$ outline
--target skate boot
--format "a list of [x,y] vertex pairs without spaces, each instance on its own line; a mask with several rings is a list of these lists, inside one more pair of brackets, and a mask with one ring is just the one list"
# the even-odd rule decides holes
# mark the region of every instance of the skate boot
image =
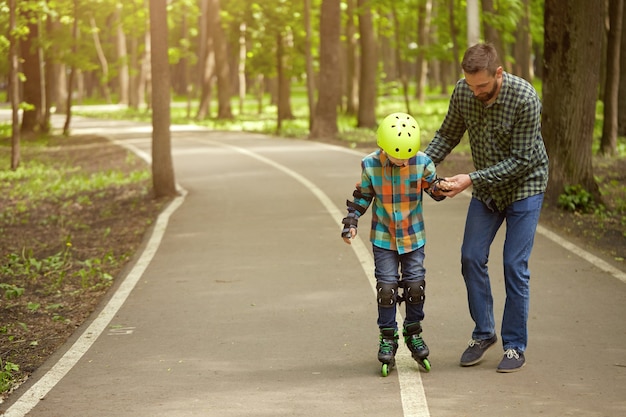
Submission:
[[379,340],[378,360],[382,363],[381,373],[383,377],[387,377],[389,373],[395,366],[395,357],[398,347],[398,332],[393,328],[383,328],[380,333]]
[[426,372],[430,371],[431,365],[427,358],[429,354],[429,349],[421,336],[422,329],[419,322],[408,325],[404,329],[403,334],[405,342],[412,354],[413,359],[415,359],[419,365],[423,367]]

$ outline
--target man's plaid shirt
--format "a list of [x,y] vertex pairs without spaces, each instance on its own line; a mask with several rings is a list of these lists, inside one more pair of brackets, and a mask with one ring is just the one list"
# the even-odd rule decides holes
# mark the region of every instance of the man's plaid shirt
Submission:
[[[411,252],[425,245],[425,236],[422,205],[423,190],[430,188],[436,178],[435,165],[428,156],[421,152],[411,158],[406,166],[401,167],[395,166],[380,149],[362,159],[362,171],[361,182],[357,184],[354,194],[353,204],[348,204],[348,212],[354,212],[360,218],[372,203],[372,224],[370,238],[373,245],[390,250],[396,250],[401,254]],[[361,207],[355,210],[354,205]]]
[[473,196],[486,203],[493,201],[498,210],[502,210],[513,202],[544,192],[547,186],[548,174],[548,158],[541,133],[541,117],[542,105],[540,99],[531,84],[519,77],[503,72],[502,86],[494,103],[486,106],[474,96],[464,78],[458,81],[452,94],[448,111],[442,125],[425,151],[436,164],[442,161],[460,141],[467,130],[469,139],[475,171],[469,174],[473,184]]

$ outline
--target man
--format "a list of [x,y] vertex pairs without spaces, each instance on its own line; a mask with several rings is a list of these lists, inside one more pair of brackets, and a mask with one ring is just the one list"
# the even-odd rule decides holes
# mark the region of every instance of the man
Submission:
[[462,272],[467,289],[469,309],[475,325],[469,345],[462,355],[460,365],[471,366],[480,363],[487,350],[497,342],[493,309],[493,302],[487,265],[490,247],[499,228],[506,221],[506,238],[503,251],[506,298],[501,329],[504,356],[497,368],[498,372],[517,372],[525,363],[524,353],[527,346],[527,322],[529,307],[529,274],[528,265],[548,177],[548,159],[541,133],[541,102],[537,93],[527,81],[503,71],[494,47],[489,44],[477,44],[466,50],[462,63],[465,78],[458,81],[452,94],[447,115],[425,152],[437,165],[449,154],[467,131],[469,139],[475,171],[446,178],[440,188],[448,190],[443,194],[452,198],[472,185],[472,197],[468,209],[461,253]]

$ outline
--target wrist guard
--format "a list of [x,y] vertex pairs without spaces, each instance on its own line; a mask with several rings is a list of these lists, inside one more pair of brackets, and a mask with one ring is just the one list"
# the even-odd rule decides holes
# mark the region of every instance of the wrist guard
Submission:
[[353,227],[355,230],[358,226],[358,218],[354,212],[350,212],[342,221],[343,227],[341,234],[342,237],[346,237],[350,238],[351,237],[351,233],[350,231]]

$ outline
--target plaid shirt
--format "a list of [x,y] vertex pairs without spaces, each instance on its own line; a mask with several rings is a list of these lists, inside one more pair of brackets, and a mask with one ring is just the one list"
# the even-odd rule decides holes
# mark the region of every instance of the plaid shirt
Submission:
[[548,158],[541,133],[541,118],[542,104],[534,88],[524,79],[504,72],[501,88],[493,104],[486,106],[473,95],[464,79],[458,81],[452,94],[448,112],[440,128],[425,151],[436,164],[440,163],[460,141],[465,132],[468,132],[473,161],[476,171],[469,174],[472,181],[474,197],[501,211],[513,202],[544,192],[548,182]]
[[362,171],[361,182],[357,184],[352,205],[348,201],[348,212],[353,212],[359,217],[363,215],[369,206],[373,204],[370,238],[373,245],[390,250],[396,250],[401,254],[408,253],[425,245],[425,235],[422,211],[422,191],[430,188],[436,178],[435,165],[428,156],[421,152],[409,160],[407,166],[399,167],[394,165],[380,149],[362,159]]

